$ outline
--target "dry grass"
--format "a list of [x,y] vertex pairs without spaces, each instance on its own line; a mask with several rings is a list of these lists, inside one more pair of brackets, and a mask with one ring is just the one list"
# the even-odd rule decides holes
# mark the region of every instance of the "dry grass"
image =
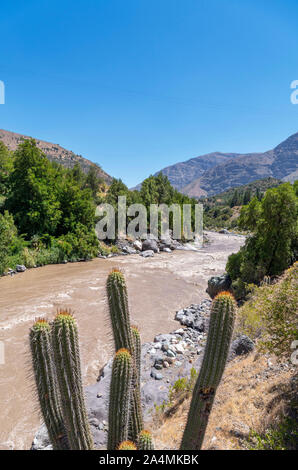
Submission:
[[[229,363],[217,393],[206,433],[203,449],[245,449],[245,443],[251,429],[261,432],[271,422],[277,419],[279,415],[283,413],[283,409],[286,405],[286,392],[289,387],[291,378],[294,374],[294,370],[284,365],[279,365],[273,357],[263,356],[253,353],[242,359],[236,359]],[[189,405],[189,398],[181,404],[174,415],[168,418],[164,417],[163,422],[155,423],[152,430],[157,449],[178,449],[180,443]]]

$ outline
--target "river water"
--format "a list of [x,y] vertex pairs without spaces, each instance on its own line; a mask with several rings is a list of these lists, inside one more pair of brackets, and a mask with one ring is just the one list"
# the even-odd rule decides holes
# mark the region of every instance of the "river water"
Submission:
[[58,308],[65,307],[73,310],[79,326],[84,385],[89,385],[96,380],[99,370],[113,353],[113,345],[108,316],[105,289],[106,276],[113,267],[118,267],[126,274],[132,322],[139,326],[143,342],[152,341],[156,334],[169,332],[179,327],[174,318],[176,310],[198,302],[207,296],[205,292],[208,277],[223,273],[228,254],[237,251],[243,242],[243,237],[208,233],[211,243],[197,252],[176,251],[170,254],[164,253],[145,259],[137,255],[123,256],[110,259],[96,259],[90,262],[48,266],[30,270],[13,277],[0,278],[0,341],[4,342],[5,356],[5,363],[0,365],[0,449],[29,449],[33,437],[41,422],[34,391],[28,342],[28,331],[36,317],[52,318]]

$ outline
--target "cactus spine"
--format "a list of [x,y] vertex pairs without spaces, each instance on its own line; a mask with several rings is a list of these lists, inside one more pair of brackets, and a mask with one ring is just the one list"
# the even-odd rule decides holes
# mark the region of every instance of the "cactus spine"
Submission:
[[56,316],[52,325],[53,339],[53,345],[57,374],[58,382],[60,390],[63,415],[71,450],[89,450],[93,449],[93,442],[88,421],[84,397],[81,374],[80,354],[79,350],[78,331],[76,322],[70,311],[60,311]]
[[124,441],[118,446],[117,450],[137,450],[137,448],[135,444],[131,441]]
[[148,431],[144,430],[140,432],[138,439],[138,449],[141,450],[154,450],[154,446],[151,433]]
[[108,450],[116,450],[121,442],[126,441],[128,437],[129,417],[129,412],[131,396],[131,382],[133,370],[133,360],[129,351],[122,347],[115,355],[112,368],[112,373],[110,389],[109,412],[108,448]]
[[213,301],[211,312],[208,336],[206,348],[200,372],[193,393],[186,426],[184,432],[181,445],[181,450],[200,450],[202,445],[209,417],[217,388],[220,382],[227,360],[233,329],[236,311],[236,305],[233,296],[228,292],[221,292]]
[[51,328],[48,322],[43,319],[38,319],[31,329],[29,336],[35,382],[41,410],[48,432],[54,450],[67,450],[69,447],[63,422],[62,415],[60,398],[57,386],[56,372],[52,354],[51,339]]

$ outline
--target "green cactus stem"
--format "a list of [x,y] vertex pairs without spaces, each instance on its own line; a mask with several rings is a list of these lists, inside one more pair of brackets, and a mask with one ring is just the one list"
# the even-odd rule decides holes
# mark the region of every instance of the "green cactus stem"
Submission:
[[51,340],[51,328],[48,322],[43,319],[38,319],[31,329],[29,336],[32,359],[33,369],[38,397],[41,411],[48,433],[51,442],[54,450],[65,450],[69,449],[68,442],[62,416],[61,403],[59,394],[55,367],[53,359]]
[[133,355],[133,339],[130,324],[130,320],[128,304],[128,300],[126,284],[124,276],[119,270],[115,269],[109,274],[107,281],[107,293],[111,320],[115,345],[115,352],[122,348],[126,348]]
[[154,450],[154,446],[153,442],[152,435],[149,431],[143,430],[139,433],[138,440],[138,449],[141,450]]
[[143,420],[141,404],[140,378],[141,372],[141,343],[139,330],[136,326],[132,326],[131,328],[133,340],[134,352],[134,368],[132,380],[132,385],[131,404],[130,408],[129,431],[129,438],[133,441],[137,441],[140,432],[143,428]]
[[199,375],[195,385],[188,415],[187,422],[184,432],[181,445],[181,450],[200,450],[203,442],[207,425],[217,388],[219,384],[223,374],[227,359],[231,340],[236,312],[236,304],[232,295],[228,292],[222,292],[217,295],[213,301],[211,311],[209,329],[205,353]]
[[70,311],[64,310],[58,312],[52,325],[53,345],[58,381],[60,392],[63,415],[71,450],[93,450],[93,441],[88,421],[82,384],[81,369],[77,324],[73,316]]
[[129,417],[129,412],[131,396],[131,382],[133,370],[133,360],[129,351],[122,347],[115,355],[112,368],[112,372],[110,389],[109,410],[108,450],[116,450],[121,442],[126,441],[128,437]]

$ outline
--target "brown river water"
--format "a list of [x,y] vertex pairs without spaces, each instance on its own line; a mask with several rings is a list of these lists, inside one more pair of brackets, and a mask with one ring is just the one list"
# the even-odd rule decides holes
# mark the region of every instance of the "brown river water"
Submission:
[[28,341],[28,331],[36,317],[44,316],[51,319],[59,307],[67,307],[73,310],[79,326],[84,385],[88,385],[96,381],[99,370],[113,353],[112,340],[108,317],[105,290],[105,280],[111,268],[118,267],[125,273],[128,285],[129,301],[132,321],[139,326],[143,342],[152,341],[156,334],[169,332],[179,327],[174,317],[177,310],[193,303],[197,303],[207,296],[205,291],[209,277],[223,272],[228,255],[233,252],[237,252],[244,239],[236,236],[208,233],[211,243],[197,252],[191,251],[176,251],[170,254],[164,253],[145,259],[137,255],[123,256],[110,259],[96,259],[90,262],[48,266],[30,270],[12,277],[4,277],[0,279],[0,341],[4,342],[5,362],[0,367],[0,449],[25,449],[30,447],[33,437],[41,422],[34,392],[34,385],[32,379]]

